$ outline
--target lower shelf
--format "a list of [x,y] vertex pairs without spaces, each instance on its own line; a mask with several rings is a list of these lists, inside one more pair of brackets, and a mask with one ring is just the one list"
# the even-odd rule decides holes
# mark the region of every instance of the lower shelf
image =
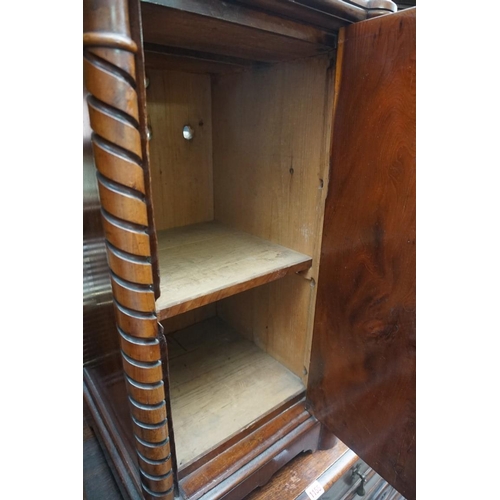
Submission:
[[[307,411],[303,400],[305,389],[301,379],[215,316],[214,317],[168,335],[170,399],[178,477],[185,498],[238,500],[257,486],[264,484],[275,471],[301,451],[316,448],[319,434],[319,423]],[[84,366],[85,397],[97,429],[107,449],[119,482],[130,498],[140,498],[140,485],[135,445],[122,370],[120,352],[116,353]]]
[[305,389],[300,379],[254,344],[237,333],[218,318],[211,318],[168,336],[171,407],[177,453],[177,462],[180,470],[200,455],[204,454],[282,404],[303,393]]

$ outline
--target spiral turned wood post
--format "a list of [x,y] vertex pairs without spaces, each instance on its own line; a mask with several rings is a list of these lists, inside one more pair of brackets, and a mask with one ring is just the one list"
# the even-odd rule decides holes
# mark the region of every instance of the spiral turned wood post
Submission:
[[84,0],[84,70],[86,87],[89,92],[88,103],[90,121],[93,132],[92,142],[100,195],[102,219],[105,234],[118,332],[120,336],[124,374],[127,387],[143,492],[145,499],[171,500],[174,496],[173,478],[159,337],[159,327],[155,310],[153,271],[151,261],[150,224],[146,202],[145,173],[143,168],[135,64],[136,43],[131,38],[127,0]]

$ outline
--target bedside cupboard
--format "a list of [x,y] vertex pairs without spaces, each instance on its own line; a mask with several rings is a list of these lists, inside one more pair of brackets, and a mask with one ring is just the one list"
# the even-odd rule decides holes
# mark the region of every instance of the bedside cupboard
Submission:
[[294,1],[84,0],[84,326],[84,398],[95,429],[125,498],[242,500],[300,453],[346,446],[410,500],[415,494],[415,8],[396,13],[392,2]]

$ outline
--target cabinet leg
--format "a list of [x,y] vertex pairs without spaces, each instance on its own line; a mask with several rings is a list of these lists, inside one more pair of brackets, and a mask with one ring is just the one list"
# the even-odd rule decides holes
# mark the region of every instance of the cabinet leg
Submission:
[[319,435],[318,446],[318,450],[325,450],[330,449],[334,447],[338,441],[338,438],[332,433],[321,423],[320,437]]

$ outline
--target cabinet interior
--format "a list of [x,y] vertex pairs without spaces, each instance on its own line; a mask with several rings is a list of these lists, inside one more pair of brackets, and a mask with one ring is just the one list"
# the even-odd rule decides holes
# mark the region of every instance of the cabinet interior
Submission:
[[[415,341],[413,252],[412,199],[414,204],[414,12],[359,24],[339,34],[338,29],[352,23],[342,12],[353,7],[337,1],[340,14],[327,15],[307,2],[142,0],[138,2],[107,2],[109,20],[92,3],[86,11],[84,58],[90,73],[83,90],[92,94],[84,121],[84,169],[89,175],[84,191],[84,400],[124,496],[170,497],[174,494],[186,499],[243,498],[299,453],[331,445],[334,434],[406,488],[414,471],[414,402],[412,398]],[[372,409],[373,393],[388,406],[384,416]],[[134,193],[132,203],[122,201],[146,179],[145,198]],[[379,270],[368,269],[365,262],[378,261],[382,252],[387,262]],[[397,171],[388,196],[384,184],[389,171]],[[138,94],[138,120],[118,110],[133,109]],[[156,302],[157,319],[153,313],[152,289],[162,291]],[[330,162],[335,165],[332,192],[328,193]],[[110,262],[118,255],[121,261],[119,277]],[[394,477],[393,461],[379,458],[396,457],[401,466]],[[114,248],[114,236],[126,239],[126,245]],[[150,281],[157,264],[161,283]],[[367,133],[373,123],[380,127],[380,135]],[[393,437],[373,444],[372,435]],[[112,168],[118,179],[106,179],[106,170]],[[334,115],[336,143],[331,144]],[[316,297],[321,256],[320,292]],[[117,229],[106,230],[112,217]],[[156,319],[162,322],[164,335],[158,331]],[[182,135],[189,125],[191,141]],[[121,329],[120,318],[132,327]],[[142,159],[146,175],[138,168]]]
[[[180,470],[278,408],[304,394],[307,383],[324,208],[327,188],[333,96],[333,63],[331,53],[278,62],[248,64],[243,67],[146,50],[147,98],[152,198],[158,241],[161,295],[157,302],[158,315],[164,326],[169,348],[169,372],[173,427]],[[183,127],[190,126],[194,137],[189,141],[183,137]]]

